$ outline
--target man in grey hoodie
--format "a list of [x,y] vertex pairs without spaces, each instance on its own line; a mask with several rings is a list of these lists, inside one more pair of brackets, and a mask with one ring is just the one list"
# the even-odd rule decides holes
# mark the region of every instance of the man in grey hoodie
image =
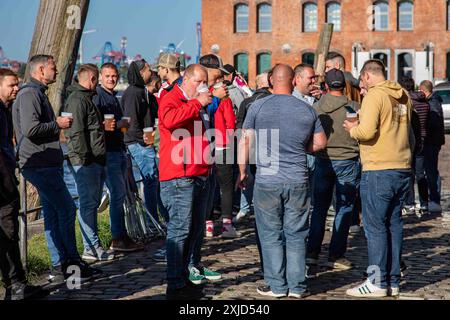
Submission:
[[326,149],[316,153],[316,162],[313,180],[321,182],[314,184],[313,189],[314,199],[321,199],[315,203],[312,214],[308,244],[307,263],[311,265],[316,265],[324,236],[327,213],[332,201],[333,189],[336,188],[336,213],[334,221],[333,232],[329,250],[328,267],[347,270],[353,266],[344,256],[346,251],[348,235],[361,174],[358,142],[351,137],[342,126],[348,115],[357,120],[357,112],[359,105],[355,102],[351,101],[344,95],[345,77],[342,71],[332,68],[326,75],[325,81],[328,93],[318,102],[313,106],[318,114],[328,139],[328,144]]

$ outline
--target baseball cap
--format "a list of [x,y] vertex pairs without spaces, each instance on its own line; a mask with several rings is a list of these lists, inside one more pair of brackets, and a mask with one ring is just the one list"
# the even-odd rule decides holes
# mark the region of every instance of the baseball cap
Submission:
[[180,66],[180,62],[176,55],[169,53],[162,53],[158,61],[158,66],[159,66],[171,69],[178,69]]
[[335,89],[341,89],[345,87],[346,83],[344,73],[340,70],[336,69],[332,69],[326,73],[325,77],[325,81],[330,88]]
[[202,56],[199,61],[199,64],[207,68],[214,69],[218,69],[225,73],[225,74],[229,74],[229,71],[224,68],[222,60],[218,55],[212,54],[207,54],[209,55]]
[[236,73],[236,69],[234,68],[235,67],[229,64],[226,64],[224,67],[224,69],[228,71],[227,74],[232,74]]

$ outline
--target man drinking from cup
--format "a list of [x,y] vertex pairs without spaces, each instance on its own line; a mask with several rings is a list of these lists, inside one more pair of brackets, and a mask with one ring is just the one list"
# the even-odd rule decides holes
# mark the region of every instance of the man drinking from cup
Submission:
[[110,194],[110,211],[112,242],[110,249],[119,252],[130,252],[142,249],[142,247],[137,245],[128,235],[125,225],[124,201],[126,196],[126,186],[125,173],[127,169],[126,151],[124,141],[124,133],[129,127],[130,118],[124,117],[119,101],[116,96],[117,92],[114,90],[118,84],[119,74],[116,65],[109,63],[105,63],[101,68],[101,85],[96,88],[97,95],[93,99],[95,104],[104,117],[106,156],[106,165],[104,168],[105,173],[104,177]]

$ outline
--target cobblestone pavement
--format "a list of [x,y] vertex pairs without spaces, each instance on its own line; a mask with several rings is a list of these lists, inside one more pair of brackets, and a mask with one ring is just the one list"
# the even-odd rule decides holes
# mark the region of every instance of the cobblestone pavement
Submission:
[[[431,299],[450,299],[450,224],[442,219],[442,215],[431,215],[420,218],[414,217],[405,217],[404,244],[403,257],[408,267],[407,273],[402,281],[400,299],[412,299],[416,300]],[[53,292],[48,300],[63,300],[67,299],[84,300],[118,299],[123,300],[145,299],[164,300],[166,287],[165,277],[166,263],[157,263],[151,259],[152,253],[162,246],[163,242],[159,241],[149,245],[145,251],[123,256],[112,262],[96,264],[104,273],[103,277],[82,285],[81,290],[69,290],[65,286]],[[206,298],[214,300],[241,300],[265,299],[256,293],[257,286],[263,284],[262,275],[259,268],[259,258],[254,235],[254,222],[252,219],[240,228],[242,238],[231,240],[216,238],[206,240],[203,249],[204,265],[223,274],[223,280],[207,283],[205,287]],[[307,300],[329,300],[352,299],[345,295],[345,290],[363,281],[363,274],[367,266],[367,256],[366,243],[363,233],[350,236],[347,257],[356,265],[354,269],[347,271],[334,271],[320,266],[310,272],[312,277],[307,281],[312,295]],[[325,263],[327,255],[327,245],[331,234],[327,232],[323,252],[318,263]],[[450,191],[444,198],[443,202],[445,211],[450,214]]]

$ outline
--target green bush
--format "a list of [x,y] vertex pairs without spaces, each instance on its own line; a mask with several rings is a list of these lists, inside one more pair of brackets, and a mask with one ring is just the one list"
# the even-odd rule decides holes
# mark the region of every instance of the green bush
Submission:
[[[49,251],[48,251],[46,239],[44,234],[40,234],[32,237],[28,242],[28,278],[32,281],[48,271],[51,267],[51,261]],[[110,230],[110,221],[109,212],[108,210],[103,213],[98,213],[98,231],[101,244],[105,249],[108,249],[112,240],[112,236]],[[76,225],[76,232],[77,248],[80,255],[83,253],[83,245],[81,232],[77,218]]]

